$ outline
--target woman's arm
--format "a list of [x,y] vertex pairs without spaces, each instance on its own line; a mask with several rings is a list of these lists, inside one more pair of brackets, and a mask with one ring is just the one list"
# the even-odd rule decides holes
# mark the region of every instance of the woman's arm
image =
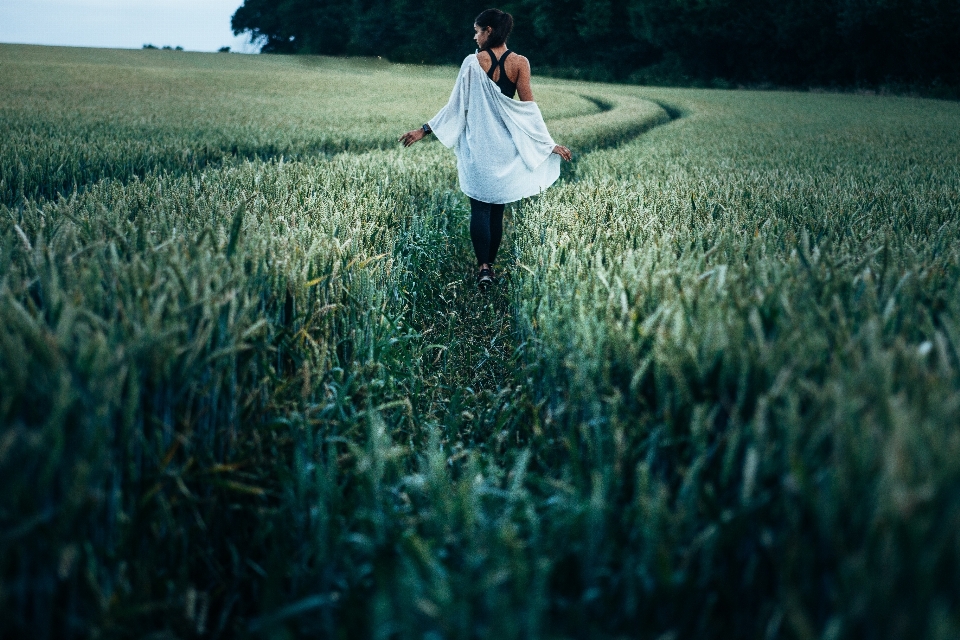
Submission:
[[[529,61],[526,57],[517,55],[517,62],[520,66],[520,72],[516,81],[518,96],[521,101],[528,102],[533,102],[534,98],[531,85],[531,69]],[[570,161],[572,158],[572,153],[567,147],[560,145],[556,145],[551,153],[559,155],[563,160]]]
[[528,102],[533,102],[534,100],[531,83],[531,69],[530,64],[527,58],[522,56],[517,55],[516,58],[520,68],[516,83],[517,87],[518,96],[521,101]]

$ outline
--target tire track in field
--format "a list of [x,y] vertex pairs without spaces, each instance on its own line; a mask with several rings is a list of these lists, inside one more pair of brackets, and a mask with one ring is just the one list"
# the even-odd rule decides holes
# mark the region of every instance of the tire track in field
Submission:
[[[502,411],[508,405],[515,406],[514,361],[515,344],[509,292],[510,269],[497,269],[498,283],[486,292],[479,291],[475,282],[475,260],[469,235],[469,208],[460,192],[446,193],[443,208],[427,213],[399,244],[404,248],[402,288],[406,293],[407,322],[419,335],[418,369],[411,373],[422,381],[421,393],[413,400],[420,418],[426,423],[439,425],[447,443],[468,448],[488,439],[495,425],[511,421],[516,413]],[[508,263],[511,249],[508,228],[500,252],[503,264]]]

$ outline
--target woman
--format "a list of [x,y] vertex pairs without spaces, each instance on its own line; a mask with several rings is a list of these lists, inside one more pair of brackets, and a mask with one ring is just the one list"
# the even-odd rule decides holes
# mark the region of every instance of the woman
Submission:
[[[506,40],[513,27],[513,16],[497,9],[489,9],[477,16],[474,26],[478,51],[464,60],[448,104],[423,127],[406,133],[399,140],[408,147],[433,132],[446,147],[453,147],[457,155],[460,186],[471,202],[471,236],[479,268],[477,283],[484,290],[493,283],[493,266],[502,237],[504,204],[539,194],[559,178],[560,159],[571,160],[570,150],[555,143],[549,134],[532,94],[530,65],[527,59],[507,49]],[[513,100],[514,94],[519,94],[519,101]]]

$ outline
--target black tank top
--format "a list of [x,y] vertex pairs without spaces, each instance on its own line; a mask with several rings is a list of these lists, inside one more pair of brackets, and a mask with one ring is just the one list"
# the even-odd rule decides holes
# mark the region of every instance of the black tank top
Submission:
[[515,96],[517,87],[516,83],[509,81],[504,64],[505,59],[513,52],[509,50],[505,51],[499,61],[491,49],[483,49],[490,55],[492,64],[487,72],[488,77],[492,80],[496,69],[499,65],[500,71],[499,79],[495,82],[505,96],[512,98]]

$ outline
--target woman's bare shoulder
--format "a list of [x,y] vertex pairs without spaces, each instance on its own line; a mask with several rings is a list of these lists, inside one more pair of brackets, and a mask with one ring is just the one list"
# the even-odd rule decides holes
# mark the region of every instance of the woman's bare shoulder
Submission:
[[524,70],[530,70],[530,61],[523,55],[515,53],[506,59],[508,65],[515,69]]
[[[485,53],[485,51],[478,51],[472,55],[478,62],[483,70],[487,71],[491,65],[491,61],[490,56]],[[468,56],[469,61],[470,56]]]

